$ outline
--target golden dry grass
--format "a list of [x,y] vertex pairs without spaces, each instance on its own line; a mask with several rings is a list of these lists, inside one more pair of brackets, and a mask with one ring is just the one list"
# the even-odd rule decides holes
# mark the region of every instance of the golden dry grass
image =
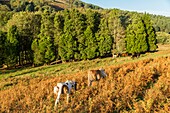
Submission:
[[[87,113],[91,112],[95,113],[104,112],[121,112],[144,113],[142,112],[148,113],[152,112],[169,113],[170,109],[170,56],[164,56],[157,58],[148,58],[135,62],[130,62],[121,64],[113,65],[103,66],[108,74],[107,78],[103,79],[97,83],[95,81],[91,88],[87,86],[87,69],[72,74],[70,73],[53,76],[44,76],[40,74],[36,77],[27,76],[23,77],[12,77],[1,79],[1,83],[6,83],[0,91],[0,112],[48,112],[83,113]],[[71,95],[71,102],[68,104],[64,104],[66,101],[66,95],[62,95],[60,103],[54,110],[54,104],[56,97],[53,93],[53,87],[59,82],[63,82],[67,80],[76,80],[78,83],[78,90]],[[100,63],[100,60],[96,61]]]

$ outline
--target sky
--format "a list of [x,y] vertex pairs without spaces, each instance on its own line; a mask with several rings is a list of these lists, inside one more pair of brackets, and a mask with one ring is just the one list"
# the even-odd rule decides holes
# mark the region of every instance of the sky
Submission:
[[133,11],[142,12],[146,12],[151,14],[162,15],[170,17],[170,0],[81,0],[84,2],[89,3],[100,6],[100,7],[110,9],[117,8],[122,10]]

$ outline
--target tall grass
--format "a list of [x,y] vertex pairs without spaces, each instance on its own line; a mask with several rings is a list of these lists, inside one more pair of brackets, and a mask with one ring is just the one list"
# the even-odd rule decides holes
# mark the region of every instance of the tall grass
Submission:
[[[130,57],[111,59],[113,58],[98,59],[86,61],[77,62],[73,62],[48,66],[44,66],[40,67],[23,69],[10,71],[3,70],[0,75],[1,76],[0,83],[0,112],[81,112],[87,113],[92,112],[133,112],[131,113],[158,112],[165,113],[170,111],[170,67],[169,69],[170,61],[170,51],[160,51],[157,53],[148,54],[137,59],[131,59]],[[71,102],[68,104],[64,104],[66,101],[66,95],[61,95],[61,99],[60,103],[57,108],[54,108],[54,104],[56,97],[53,93],[53,87],[59,82],[63,82],[67,80],[76,80],[78,83],[78,90],[71,95]],[[105,69],[108,74],[108,77],[99,81],[99,84],[96,82],[93,83],[91,88],[87,86],[87,69],[98,68],[100,67],[106,68]]]

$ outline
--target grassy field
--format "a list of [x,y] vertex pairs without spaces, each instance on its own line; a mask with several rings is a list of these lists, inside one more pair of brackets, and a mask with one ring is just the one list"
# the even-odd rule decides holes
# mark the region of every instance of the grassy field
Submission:
[[[47,66],[36,67],[32,67],[19,69],[9,70],[1,69],[0,76],[0,112],[74,112],[84,113],[95,112],[137,112],[166,112],[170,111],[170,49],[170,45],[159,45],[158,52],[152,53],[148,53],[144,54],[139,58],[132,59],[129,57],[123,57],[114,59],[110,58],[99,59],[84,61],[76,62],[72,62]],[[78,90],[72,94],[71,102],[68,104],[64,104],[66,98],[66,94],[61,96],[61,101],[57,108],[54,109],[54,102],[57,96],[53,94],[53,87],[59,82],[63,82],[67,80],[76,80],[78,83]],[[92,87],[87,87],[87,70],[92,69],[97,69],[102,67],[105,69],[109,76],[105,79],[101,80],[98,86],[95,82]]]

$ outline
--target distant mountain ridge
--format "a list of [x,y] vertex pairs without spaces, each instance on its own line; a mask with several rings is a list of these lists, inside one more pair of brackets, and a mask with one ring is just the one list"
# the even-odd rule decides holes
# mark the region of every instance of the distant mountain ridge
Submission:
[[82,8],[97,9],[104,9],[96,5],[90,4],[83,2],[80,0],[46,0],[49,4],[50,5],[54,8],[56,8],[60,7],[62,9],[73,8],[71,7],[78,8]]
[[[12,12],[13,10],[18,12],[21,11],[26,11],[26,9],[28,9],[33,6],[34,8],[33,12],[34,11],[36,11],[38,7],[38,9],[43,9],[44,6],[47,6],[51,8],[56,10],[57,11],[66,9],[71,8],[77,8],[94,9],[104,9],[100,7],[95,5],[86,3],[81,1],[82,0],[42,0],[44,1],[38,0],[24,0],[26,1],[19,0],[21,1],[17,0],[11,0],[13,1],[7,0],[0,0],[0,4],[5,5],[7,5],[11,10]],[[1,7],[0,9],[1,11]]]

